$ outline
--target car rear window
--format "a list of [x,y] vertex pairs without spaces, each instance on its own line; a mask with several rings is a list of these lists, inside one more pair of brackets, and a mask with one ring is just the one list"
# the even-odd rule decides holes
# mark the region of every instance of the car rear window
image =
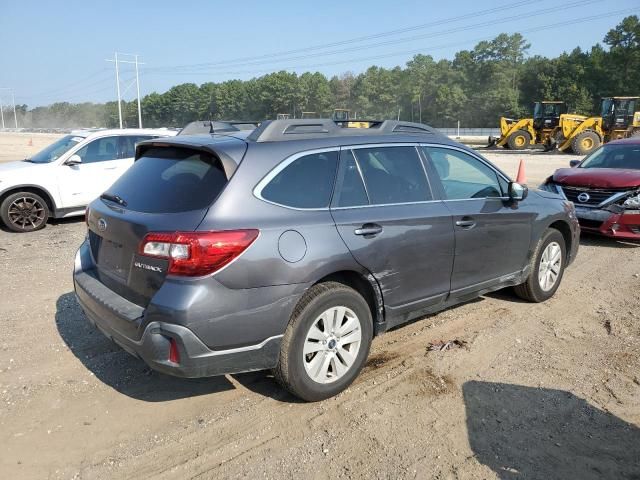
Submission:
[[180,148],[151,148],[108,189],[108,193],[121,197],[126,203],[126,209],[146,213],[173,213],[204,209],[211,205],[227,183],[227,179],[220,161],[210,153]]
[[333,151],[308,154],[296,159],[279,172],[261,191],[261,196],[266,200],[285,206],[297,208],[323,208],[328,207],[331,198],[338,161],[338,151]]

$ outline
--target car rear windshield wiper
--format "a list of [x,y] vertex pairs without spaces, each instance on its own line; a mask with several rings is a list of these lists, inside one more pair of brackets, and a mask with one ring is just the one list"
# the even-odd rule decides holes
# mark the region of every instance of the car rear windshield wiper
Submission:
[[124,207],[128,206],[127,205],[127,202],[118,195],[105,192],[100,197],[101,199],[105,199],[116,203]]

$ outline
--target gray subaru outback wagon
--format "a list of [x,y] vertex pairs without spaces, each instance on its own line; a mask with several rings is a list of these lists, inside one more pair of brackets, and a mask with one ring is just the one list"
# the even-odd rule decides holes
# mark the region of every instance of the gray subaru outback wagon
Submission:
[[160,372],[186,377],[200,377],[272,368],[279,382],[297,396],[309,401],[325,399],[347,388],[365,364],[373,336],[411,320],[511,285],[519,296],[537,303],[552,297],[578,250],[579,228],[572,203],[554,193],[529,189],[516,183],[480,155],[424,125],[394,121],[372,122],[369,128],[348,128],[329,120],[269,120],[253,131],[170,138],[139,143],[134,164],[107,192],[90,204],[87,214],[88,236],[76,254],[74,276],[76,295],[90,322],[116,343]]

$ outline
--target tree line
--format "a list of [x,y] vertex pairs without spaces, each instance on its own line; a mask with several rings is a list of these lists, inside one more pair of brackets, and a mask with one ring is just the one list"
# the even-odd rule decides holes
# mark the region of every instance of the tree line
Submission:
[[[360,74],[347,73],[329,78],[319,72],[299,74],[281,71],[246,80],[179,84],[163,93],[151,93],[142,99],[143,122],[145,127],[182,126],[195,119],[232,120],[258,120],[274,118],[283,112],[298,118],[305,112],[313,112],[319,116],[329,116],[334,108],[346,108],[359,118],[373,119],[396,118],[427,123],[437,127],[454,126],[457,121],[468,127],[494,127],[502,114],[515,118],[531,114],[532,103],[537,100],[565,100],[573,113],[596,114],[601,96],[640,95],[640,22],[636,15],[625,18],[605,35],[603,44],[596,44],[588,52],[578,48],[554,58],[528,55],[530,45],[521,34],[501,34],[492,40],[479,42],[473,49],[458,51],[452,59],[435,60],[429,55],[415,55],[404,67],[386,68],[372,66]],[[42,127],[118,127],[117,101],[102,104],[60,102],[30,109],[25,105],[17,106],[19,123],[23,126]],[[137,127],[137,103],[133,101],[122,103],[125,126]]]

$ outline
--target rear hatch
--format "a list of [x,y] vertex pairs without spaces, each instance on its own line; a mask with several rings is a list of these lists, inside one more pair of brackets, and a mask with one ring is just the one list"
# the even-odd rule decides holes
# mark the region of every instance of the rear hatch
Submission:
[[138,252],[142,241],[149,232],[189,232],[195,230],[228,181],[230,158],[226,155],[222,163],[221,157],[209,148],[205,149],[177,144],[166,143],[159,146],[150,145],[140,156],[131,168],[98,199],[91,203],[87,219],[91,252],[96,266],[96,276],[102,283],[121,296],[143,307],[147,306],[151,298],[160,287],[167,273],[168,260],[142,255]]

